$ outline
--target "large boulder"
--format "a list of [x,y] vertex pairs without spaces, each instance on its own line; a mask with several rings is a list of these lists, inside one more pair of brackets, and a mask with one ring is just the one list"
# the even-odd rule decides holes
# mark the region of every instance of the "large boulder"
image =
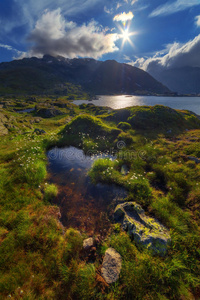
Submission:
[[51,118],[56,116],[63,115],[64,113],[57,109],[53,108],[42,108],[37,111],[37,115],[43,118]]
[[168,230],[155,219],[150,217],[146,216],[144,211],[141,206],[134,202],[125,202],[125,203],[117,205],[114,214],[115,221],[121,223],[123,230],[127,231],[133,240],[138,244],[143,246],[148,249],[153,251],[154,254],[158,254],[164,256],[167,252],[167,248],[171,241],[171,238]]
[[105,255],[103,261],[102,269],[101,270],[102,276],[107,283],[110,284],[115,282],[118,280],[121,269],[122,262],[120,254],[114,249],[112,248],[108,248],[105,253]]

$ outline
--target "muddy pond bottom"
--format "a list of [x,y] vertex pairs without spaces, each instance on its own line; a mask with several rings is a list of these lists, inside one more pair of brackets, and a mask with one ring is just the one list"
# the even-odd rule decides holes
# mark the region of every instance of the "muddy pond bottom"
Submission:
[[88,175],[89,170],[96,159],[101,158],[109,157],[109,159],[114,159],[114,157],[106,155],[102,155],[86,156],[82,150],[74,147],[57,148],[57,147],[50,150],[47,154],[49,164],[48,168],[49,176],[49,182],[57,185],[59,192],[57,196],[54,200],[54,204],[57,204],[60,208],[62,217],[61,220],[64,226],[76,228],[90,235],[97,234],[105,235],[106,234],[111,224],[110,219],[112,219],[112,212],[114,207],[113,200],[120,200],[127,197],[127,192],[123,189],[114,185],[97,184],[97,185],[92,184]]

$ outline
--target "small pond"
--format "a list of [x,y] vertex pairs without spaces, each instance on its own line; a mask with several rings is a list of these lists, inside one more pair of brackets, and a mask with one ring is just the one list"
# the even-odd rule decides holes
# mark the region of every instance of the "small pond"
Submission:
[[35,108],[25,108],[27,109],[20,110],[16,110],[17,113],[29,113],[35,111]]
[[[127,195],[125,190],[119,187],[112,185],[112,186],[100,184],[95,185],[91,183],[89,176],[87,175],[88,171],[91,167],[94,160],[102,157],[106,157],[107,155],[100,156],[96,155],[92,157],[86,156],[82,150],[71,146],[72,147],[58,148],[56,147],[48,151],[47,155],[49,163],[48,172],[49,170],[49,182],[58,185],[59,193],[54,201],[60,208],[62,217],[61,220],[64,226],[76,228],[90,235],[97,234],[106,234],[110,226],[109,214],[110,208],[114,199],[124,199]],[[115,158],[114,157],[109,156],[111,160]]]

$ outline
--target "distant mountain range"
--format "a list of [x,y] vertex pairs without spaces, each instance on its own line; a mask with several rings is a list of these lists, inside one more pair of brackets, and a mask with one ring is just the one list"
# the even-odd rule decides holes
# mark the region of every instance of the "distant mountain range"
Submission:
[[42,58],[25,58],[21,60],[17,60],[0,64],[0,94],[11,93],[19,93],[35,94],[39,93],[52,94],[60,93],[65,94],[69,89],[82,90],[96,94],[130,94],[134,93],[145,94],[169,94],[170,90],[165,86],[156,80],[146,72],[142,70],[124,63],[119,63],[113,60],[103,61],[99,61],[92,59],[68,59],[61,57],[54,57],[46,55]]
[[165,85],[172,91],[177,92],[181,94],[200,94],[200,68],[198,67],[182,67],[180,68],[162,69],[162,67],[159,71],[156,69],[154,70],[153,68],[149,71],[152,76],[163,83]]

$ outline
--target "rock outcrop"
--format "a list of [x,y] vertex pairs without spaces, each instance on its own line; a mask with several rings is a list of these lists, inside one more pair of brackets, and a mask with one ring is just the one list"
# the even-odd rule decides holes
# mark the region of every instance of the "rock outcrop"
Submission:
[[53,108],[42,108],[37,111],[37,115],[43,118],[51,118],[56,116],[63,115],[64,113],[57,109]]
[[88,238],[83,241],[83,246],[84,250],[89,250],[92,246],[93,248],[94,242],[94,241],[92,237]]
[[125,203],[117,205],[114,214],[115,221],[121,223],[123,230],[127,231],[132,239],[138,244],[147,248],[156,254],[163,256],[167,253],[167,248],[170,243],[171,239],[168,230],[155,219],[150,217],[146,216],[144,211],[141,206],[134,202],[125,202]]
[[36,128],[33,133],[37,134],[38,135],[46,134],[46,132],[42,129]]
[[122,264],[122,260],[120,255],[116,250],[112,248],[108,248],[105,253],[105,255],[103,261],[102,269],[101,270],[102,276],[107,283],[110,284],[115,282],[118,280],[121,269]]

